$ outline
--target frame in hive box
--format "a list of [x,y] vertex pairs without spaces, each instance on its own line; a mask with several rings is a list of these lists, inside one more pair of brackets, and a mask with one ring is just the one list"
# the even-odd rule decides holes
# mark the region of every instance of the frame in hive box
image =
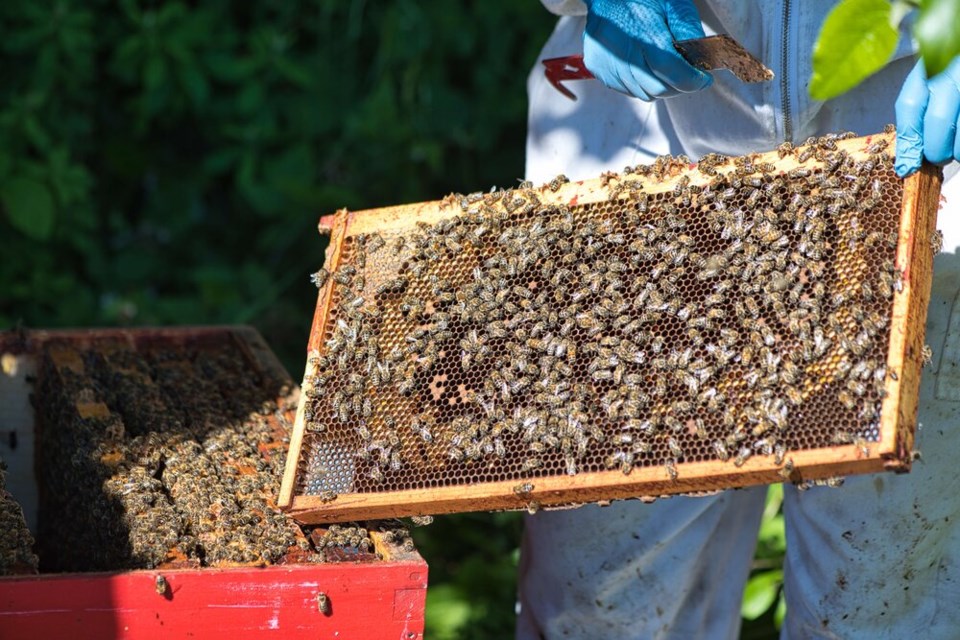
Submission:
[[[346,637],[422,638],[427,568],[409,541],[399,540],[391,529],[366,522],[353,527],[302,529],[277,509],[274,498],[299,391],[257,332],[247,327],[193,327],[170,329],[33,331],[0,335],[3,374],[0,379],[7,489],[22,503],[26,519],[38,539],[39,567],[20,564],[13,575],[0,577],[0,636],[151,637],[161,635],[226,638],[270,631],[288,637],[315,637],[318,633]],[[188,472],[202,460],[215,464],[214,474],[194,484]],[[76,454],[65,465],[45,448],[67,446]],[[69,475],[74,465],[104,494],[87,494],[83,478]],[[108,520],[112,508],[127,515],[122,519]],[[347,538],[344,531],[362,531],[362,538]],[[220,487],[205,501],[205,487]]]

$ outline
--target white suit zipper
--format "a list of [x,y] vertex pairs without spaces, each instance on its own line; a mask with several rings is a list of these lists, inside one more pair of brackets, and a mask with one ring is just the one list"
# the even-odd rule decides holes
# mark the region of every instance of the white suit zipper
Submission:
[[781,92],[781,105],[783,121],[783,129],[784,141],[793,142],[793,127],[791,115],[791,103],[789,89],[789,71],[788,67],[789,61],[789,37],[791,0],[784,0],[783,4],[782,23],[780,86]]

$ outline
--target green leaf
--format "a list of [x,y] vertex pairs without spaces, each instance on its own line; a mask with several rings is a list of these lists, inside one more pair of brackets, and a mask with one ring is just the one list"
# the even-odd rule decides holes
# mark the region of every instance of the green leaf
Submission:
[[59,148],[51,151],[47,157],[46,178],[61,207],[66,207],[85,200],[91,184],[91,178],[85,167],[71,161],[68,148]]
[[432,632],[431,636],[442,638],[456,638],[459,630],[469,618],[471,608],[469,599],[457,588],[451,584],[441,584],[433,587],[428,591],[427,598],[426,610]]
[[768,519],[764,517],[759,532],[759,539],[764,548],[782,555],[786,550],[785,521],[782,515],[776,515]]
[[774,614],[774,623],[777,630],[779,631],[783,624],[786,615],[787,607],[784,595],[781,592]]
[[153,55],[146,59],[144,70],[143,81],[147,91],[155,91],[166,81],[167,73],[167,67],[165,59],[159,55]]
[[282,56],[277,56],[273,61],[274,67],[281,76],[291,83],[302,88],[306,88],[310,86],[312,82],[312,77],[309,70],[304,66],[297,63]]
[[225,172],[235,165],[241,154],[241,150],[236,147],[226,147],[213,151],[203,159],[203,163],[204,171],[212,175],[220,174]]
[[763,519],[766,520],[774,517],[779,511],[783,501],[783,488],[782,484],[772,484],[768,488],[763,515]]
[[810,95],[817,100],[828,100],[847,91],[884,66],[895,50],[899,34],[891,24],[891,6],[889,0],[843,0],[827,16],[813,51],[813,74],[809,88]]
[[748,620],[755,620],[765,613],[775,602],[783,575],[782,570],[773,570],[759,573],[750,578],[745,589],[741,607],[741,616]]
[[47,152],[52,146],[51,138],[44,129],[43,123],[40,120],[34,113],[29,113],[23,118],[22,125],[25,136],[36,149],[41,152]]
[[927,77],[931,77],[943,71],[956,56],[960,54],[960,0],[926,0],[923,4],[914,26],[914,35],[919,44],[920,53],[924,61]]
[[12,154],[1,148],[0,149],[0,183],[2,183],[7,176],[12,170],[13,164],[14,164]]
[[204,61],[207,67],[213,76],[217,79],[226,82],[240,82],[245,80],[253,74],[256,69],[256,64],[248,58],[241,57],[238,55],[227,55],[219,52],[208,54]]
[[0,198],[10,222],[13,226],[26,235],[37,240],[46,240],[51,236],[54,226],[55,205],[53,197],[47,187],[41,182],[29,178],[17,177],[5,183],[0,189]]
[[188,96],[194,107],[202,107],[207,100],[209,95],[209,88],[206,77],[202,74],[196,66],[191,65],[187,66],[181,66],[178,70],[178,74],[181,85]]

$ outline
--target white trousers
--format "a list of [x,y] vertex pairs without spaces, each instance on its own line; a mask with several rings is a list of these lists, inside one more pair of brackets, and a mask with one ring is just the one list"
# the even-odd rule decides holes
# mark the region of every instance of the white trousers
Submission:
[[[850,477],[841,488],[815,487],[802,493],[787,485],[784,503],[787,530],[785,584],[788,614],[781,637],[791,639],[824,638],[904,639],[922,632],[924,640],[960,638],[960,352],[960,255],[943,253],[936,258],[932,300],[928,312],[927,339],[935,351],[934,363],[923,372],[916,446],[923,454],[908,475],[880,474]],[[521,555],[517,638],[737,638],[740,625],[740,601],[751,563],[764,504],[765,488],[750,488],[704,498],[675,497],[648,504],[631,501],[528,516]]]
[[[922,633],[924,640],[960,638],[960,343],[960,193],[960,179],[945,183],[946,204],[937,221],[948,249],[937,257],[925,336],[934,351],[934,363],[923,371],[916,445],[923,455],[908,475],[880,474],[848,478],[842,488],[815,487],[801,494],[790,485],[785,490],[787,549],[784,580],[788,611],[782,638],[908,638]],[[750,488],[704,498],[675,497],[648,504],[629,502],[539,514],[526,518],[519,579],[518,638],[737,638],[740,626],[740,604],[756,542],[764,502],[765,488]],[[616,94],[589,80],[572,87],[581,100],[572,103],[558,94],[534,69],[528,87],[531,101],[527,178],[541,183],[561,172],[576,180],[652,159],[657,154],[688,152],[673,123],[684,105],[646,104]],[[913,63],[906,59],[862,90],[871,100],[848,100],[849,113],[831,109],[823,132],[812,119],[802,137],[845,128],[868,134],[893,121],[893,103],[902,77]],[[544,52],[545,57],[577,52],[579,26],[564,18]],[[724,113],[703,109],[705,126],[724,127]],[[670,100],[697,100],[696,94]],[[740,137],[730,131],[733,147]]]

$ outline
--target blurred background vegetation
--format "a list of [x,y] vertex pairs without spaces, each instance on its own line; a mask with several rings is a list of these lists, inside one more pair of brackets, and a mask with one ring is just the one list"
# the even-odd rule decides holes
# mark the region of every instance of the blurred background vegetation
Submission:
[[[514,185],[523,172],[527,74],[555,21],[537,2],[450,2],[446,0],[292,0],[284,2],[85,0],[7,0],[0,4],[0,297],[0,328],[241,323],[254,324],[298,380],[317,291],[307,277],[322,264],[324,245],[315,228],[318,216],[341,207],[356,209],[439,198],[448,193]],[[470,514],[442,517],[414,534],[430,569],[427,618],[429,639],[511,637],[517,559],[522,520],[518,514]],[[773,492],[744,606],[744,638],[774,638],[784,533],[777,491]]]

